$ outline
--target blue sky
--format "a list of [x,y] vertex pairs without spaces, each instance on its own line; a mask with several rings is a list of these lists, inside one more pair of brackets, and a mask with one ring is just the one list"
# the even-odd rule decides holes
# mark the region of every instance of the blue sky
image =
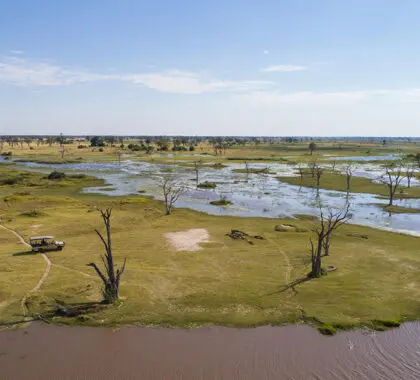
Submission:
[[231,0],[205,2],[193,1],[91,0],[87,1],[5,0],[1,4],[0,21],[0,134],[130,134],[203,135],[352,135],[420,136],[420,0],[269,0],[265,1]]

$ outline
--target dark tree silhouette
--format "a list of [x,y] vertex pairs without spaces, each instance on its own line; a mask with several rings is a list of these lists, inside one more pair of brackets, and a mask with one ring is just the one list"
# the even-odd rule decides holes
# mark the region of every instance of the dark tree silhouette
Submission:
[[95,230],[102,242],[105,248],[105,255],[100,255],[105,268],[105,273],[102,272],[96,264],[92,262],[86,265],[93,267],[103,282],[104,287],[103,290],[103,297],[105,302],[109,303],[113,303],[117,301],[119,297],[120,278],[124,272],[126,264],[126,258],[124,258],[124,262],[121,268],[115,270],[111,240],[111,220],[112,208],[108,208],[104,210],[99,209],[102,218],[106,229],[106,238],[96,229]]
[[314,150],[316,149],[316,143],[312,142],[310,142],[308,146],[308,149],[310,153],[310,155],[312,155]]
[[347,165],[344,170],[345,171],[346,181],[346,189],[347,193],[349,193],[351,188],[351,180],[353,173],[353,169],[352,165]]
[[180,197],[185,191],[184,187],[177,185],[171,177],[172,176],[168,175],[163,177],[161,185],[162,190],[164,198],[165,205],[166,211],[166,215],[170,215],[173,206]]
[[350,217],[349,209],[350,205],[346,204],[344,208],[334,212],[332,209],[328,209],[326,216],[321,208],[320,211],[320,223],[318,227],[314,229],[317,239],[315,245],[312,239],[310,239],[311,249],[311,271],[308,276],[311,277],[319,277],[323,274],[322,267],[322,258],[329,255],[330,241],[334,231],[344,224],[347,223],[351,216]]
[[393,205],[395,194],[400,184],[404,177],[401,166],[396,166],[395,164],[391,164],[385,167],[385,173],[380,177],[380,181],[388,187],[389,199],[389,206]]

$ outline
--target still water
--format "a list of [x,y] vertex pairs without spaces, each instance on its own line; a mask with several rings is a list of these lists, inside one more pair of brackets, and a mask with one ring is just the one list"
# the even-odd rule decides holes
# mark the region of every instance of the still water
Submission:
[[126,327],[116,331],[108,328],[66,327],[35,323],[24,329],[0,332],[0,376],[2,380],[96,379],[109,380],[113,379],[172,380],[230,380],[234,379],[251,380],[418,380],[420,376],[420,323],[407,323],[396,329],[380,333],[358,331],[342,333],[332,337],[323,336],[309,326],[263,327],[248,329],[213,327],[187,330],[181,329]]
[[[212,214],[248,217],[252,216],[263,217],[291,217],[296,214],[306,214],[319,215],[319,205],[338,208],[350,201],[352,216],[352,223],[416,235],[420,235],[420,214],[389,214],[377,205],[387,204],[387,200],[371,194],[352,193],[348,195],[344,192],[312,189],[292,185],[279,181],[276,176],[294,176],[294,166],[283,164],[269,164],[270,174],[255,174],[235,173],[234,169],[244,169],[244,164],[230,164],[221,170],[208,167],[200,169],[199,182],[209,181],[217,183],[217,188],[213,190],[196,189],[194,168],[188,166],[149,163],[126,160],[120,163],[91,163],[52,165],[25,163],[26,168],[47,173],[54,169],[70,172],[93,175],[106,181],[107,187],[86,188],[84,192],[105,194],[109,196],[136,194],[140,191],[157,198],[161,197],[159,184],[164,174],[171,173],[178,182],[187,187],[187,191],[176,205]],[[381,172],[380,166],[371,164],[359,164],[354,166],[354,175],[377,180]],[[420,209],[420,199],[396,200],[396,205]],[[222,196],[234,204],[228,207],[218,207],[208,204],[212,200],[219,200]],[[264,168],[266,164],[251,164],[250,168]],[[413,186],[419,186],[419,181],[412,180]],[[335,168],[340,171],[340,164]]]

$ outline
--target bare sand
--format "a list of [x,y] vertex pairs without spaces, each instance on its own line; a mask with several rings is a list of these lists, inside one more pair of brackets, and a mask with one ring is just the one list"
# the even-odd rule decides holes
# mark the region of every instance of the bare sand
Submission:
[[178,251],[197,251],[201,249],[199,243],[209,242],[209,234],[207,229],[189,229],[191,230],[176,232],[166,233],[165,236],[174,248]]

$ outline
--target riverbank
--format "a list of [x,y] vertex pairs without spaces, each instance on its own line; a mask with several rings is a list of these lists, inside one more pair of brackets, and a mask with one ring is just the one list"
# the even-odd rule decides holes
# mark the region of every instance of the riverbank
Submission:
[[[104,308],[81,318],[52,317],[51,322],[58,323],[103,326],[116,326],[136,324],[151,326],[193,327],[204,325],[219,325],[241,327],[288,324],[305,322],[320,326],[328,325],[338,329],[365,326],[382,329],[388,321],[418,320],[420,307],[418,271],[420,267],[418,252],[419,238],[353,225],[342,227],[332,241],[331,256],[325,259],[325,265],[334,265],[337,270],[320,279],[311,280],[293,288],[286,286],[309,272],[309,240],[314,223],[310,220],[293,220],[296,232],[276,232],[274,226],[292,222],[288,219],[248,218],[209,215],[185,209],[175,209],[173,215],[166,217],[162,202],[140,196],[111,197],[78,193],[79,189],[92,180],[88,177],[65,179],[62,187],[58,182],[51,186],[44,174],[31,173],[27,182],[0,186],[0,196],[9,200],[1,203],[2,224],[20,233],[26,240],[33,235],[52,235],[67,242],[64,251],[48,253],[52,268],[42,286],[28,298],[29,315],[36,316],[53,310],[58,301],[67,304],[83,304],[100,301],[100,280],[86,264],[92,261],[99,263],[102,246],[93,229],[102,229],[101,219],[94,207],[113,207],[113,238],[115,261],[119,264],[127,257],[127,268],[121,283],[121,302],[118,306]],[[13,234],[0,229],[0,262],[2,274],[0,281],[0,322],[7,323],[22,319],[21,300],[38,282],[44,272],[45,261],[40,256],[29,253]],[[199,251],[178,251],[164,235],[203,228],[208,234],[208,242],[199,243]],[[226,236],[233,228],[264,237],[253,245]],[[0,169],[7,172],[11,169],[7,166]]]

